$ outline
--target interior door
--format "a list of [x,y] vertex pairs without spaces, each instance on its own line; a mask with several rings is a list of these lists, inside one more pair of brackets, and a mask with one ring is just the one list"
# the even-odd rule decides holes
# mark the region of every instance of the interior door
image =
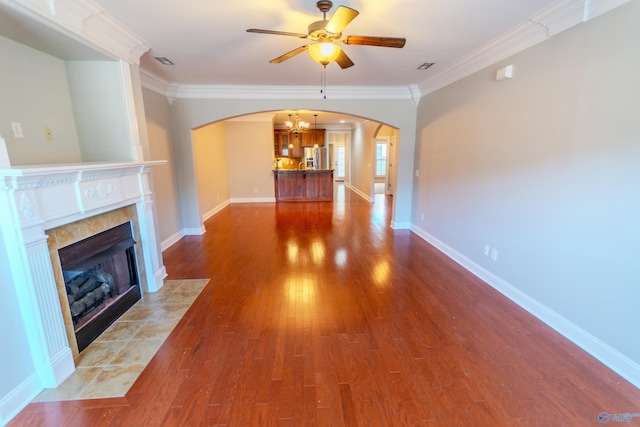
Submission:
[[345,177],[345,170],[346,150],[344,145],[334,144],[335,150],[334,169],[335,167],[335,181],[344,181]]

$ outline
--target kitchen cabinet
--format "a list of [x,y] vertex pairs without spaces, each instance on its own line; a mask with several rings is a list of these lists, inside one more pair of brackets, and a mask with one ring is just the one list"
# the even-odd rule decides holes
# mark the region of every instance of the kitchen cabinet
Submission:
[[302,158],[303,154],[301,136],[294,135],[283,129],[274,129],[274,156],[279,157]]
[[302,135],[302,147],[313,147],[316,143],[319,147],[323,147],[325,144],[325,129],[311,129],[306,133]]

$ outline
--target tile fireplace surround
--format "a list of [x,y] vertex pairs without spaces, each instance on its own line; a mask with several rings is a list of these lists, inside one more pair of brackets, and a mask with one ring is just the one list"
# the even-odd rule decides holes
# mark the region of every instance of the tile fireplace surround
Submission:
[[154,292],[161,288],[166,275],[156,238],[151,192],[149,188],[149,173],[152,166],[164,164],[164,161],[150,162],[90,163],[50,165],[14,166],[0,169],[0,237],[7,249],[9,273],[19,301],[21,315],[27,330],[30,349],[40,382],[46,389],[58,386],[75,370],[73,354],[68,340],[45,231],[129,206],[136,209],[143,255],[137,260],[141,267],[141,282],[146,283],[145,291]]

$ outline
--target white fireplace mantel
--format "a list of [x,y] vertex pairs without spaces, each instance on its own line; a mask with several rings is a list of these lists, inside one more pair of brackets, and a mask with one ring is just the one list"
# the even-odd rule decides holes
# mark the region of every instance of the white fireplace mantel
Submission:
[[39,379],[43,387],[56,387],[75,370],[72,352],[67,337],[48,248],[46,230],[134,204],[137,211],[146,274],[147,290],[153,293],[161,287],[166,273],[162,261],[155,229],[152,195],[149,186],[149,173],[152,166],[161,165],[166,161],[145,162],[93,163],[17,166],[0,168],[0,236],[8,251],[8,269],[19,300],[20,310],[27,332],[30,349]]

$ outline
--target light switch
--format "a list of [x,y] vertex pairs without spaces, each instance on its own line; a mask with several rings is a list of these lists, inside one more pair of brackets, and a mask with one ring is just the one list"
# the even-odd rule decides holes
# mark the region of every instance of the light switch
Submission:
[[51,128],[47,127],[45,127],[44,130],[45,138],[47,141],[51,141],[53,140],[53,136]]

